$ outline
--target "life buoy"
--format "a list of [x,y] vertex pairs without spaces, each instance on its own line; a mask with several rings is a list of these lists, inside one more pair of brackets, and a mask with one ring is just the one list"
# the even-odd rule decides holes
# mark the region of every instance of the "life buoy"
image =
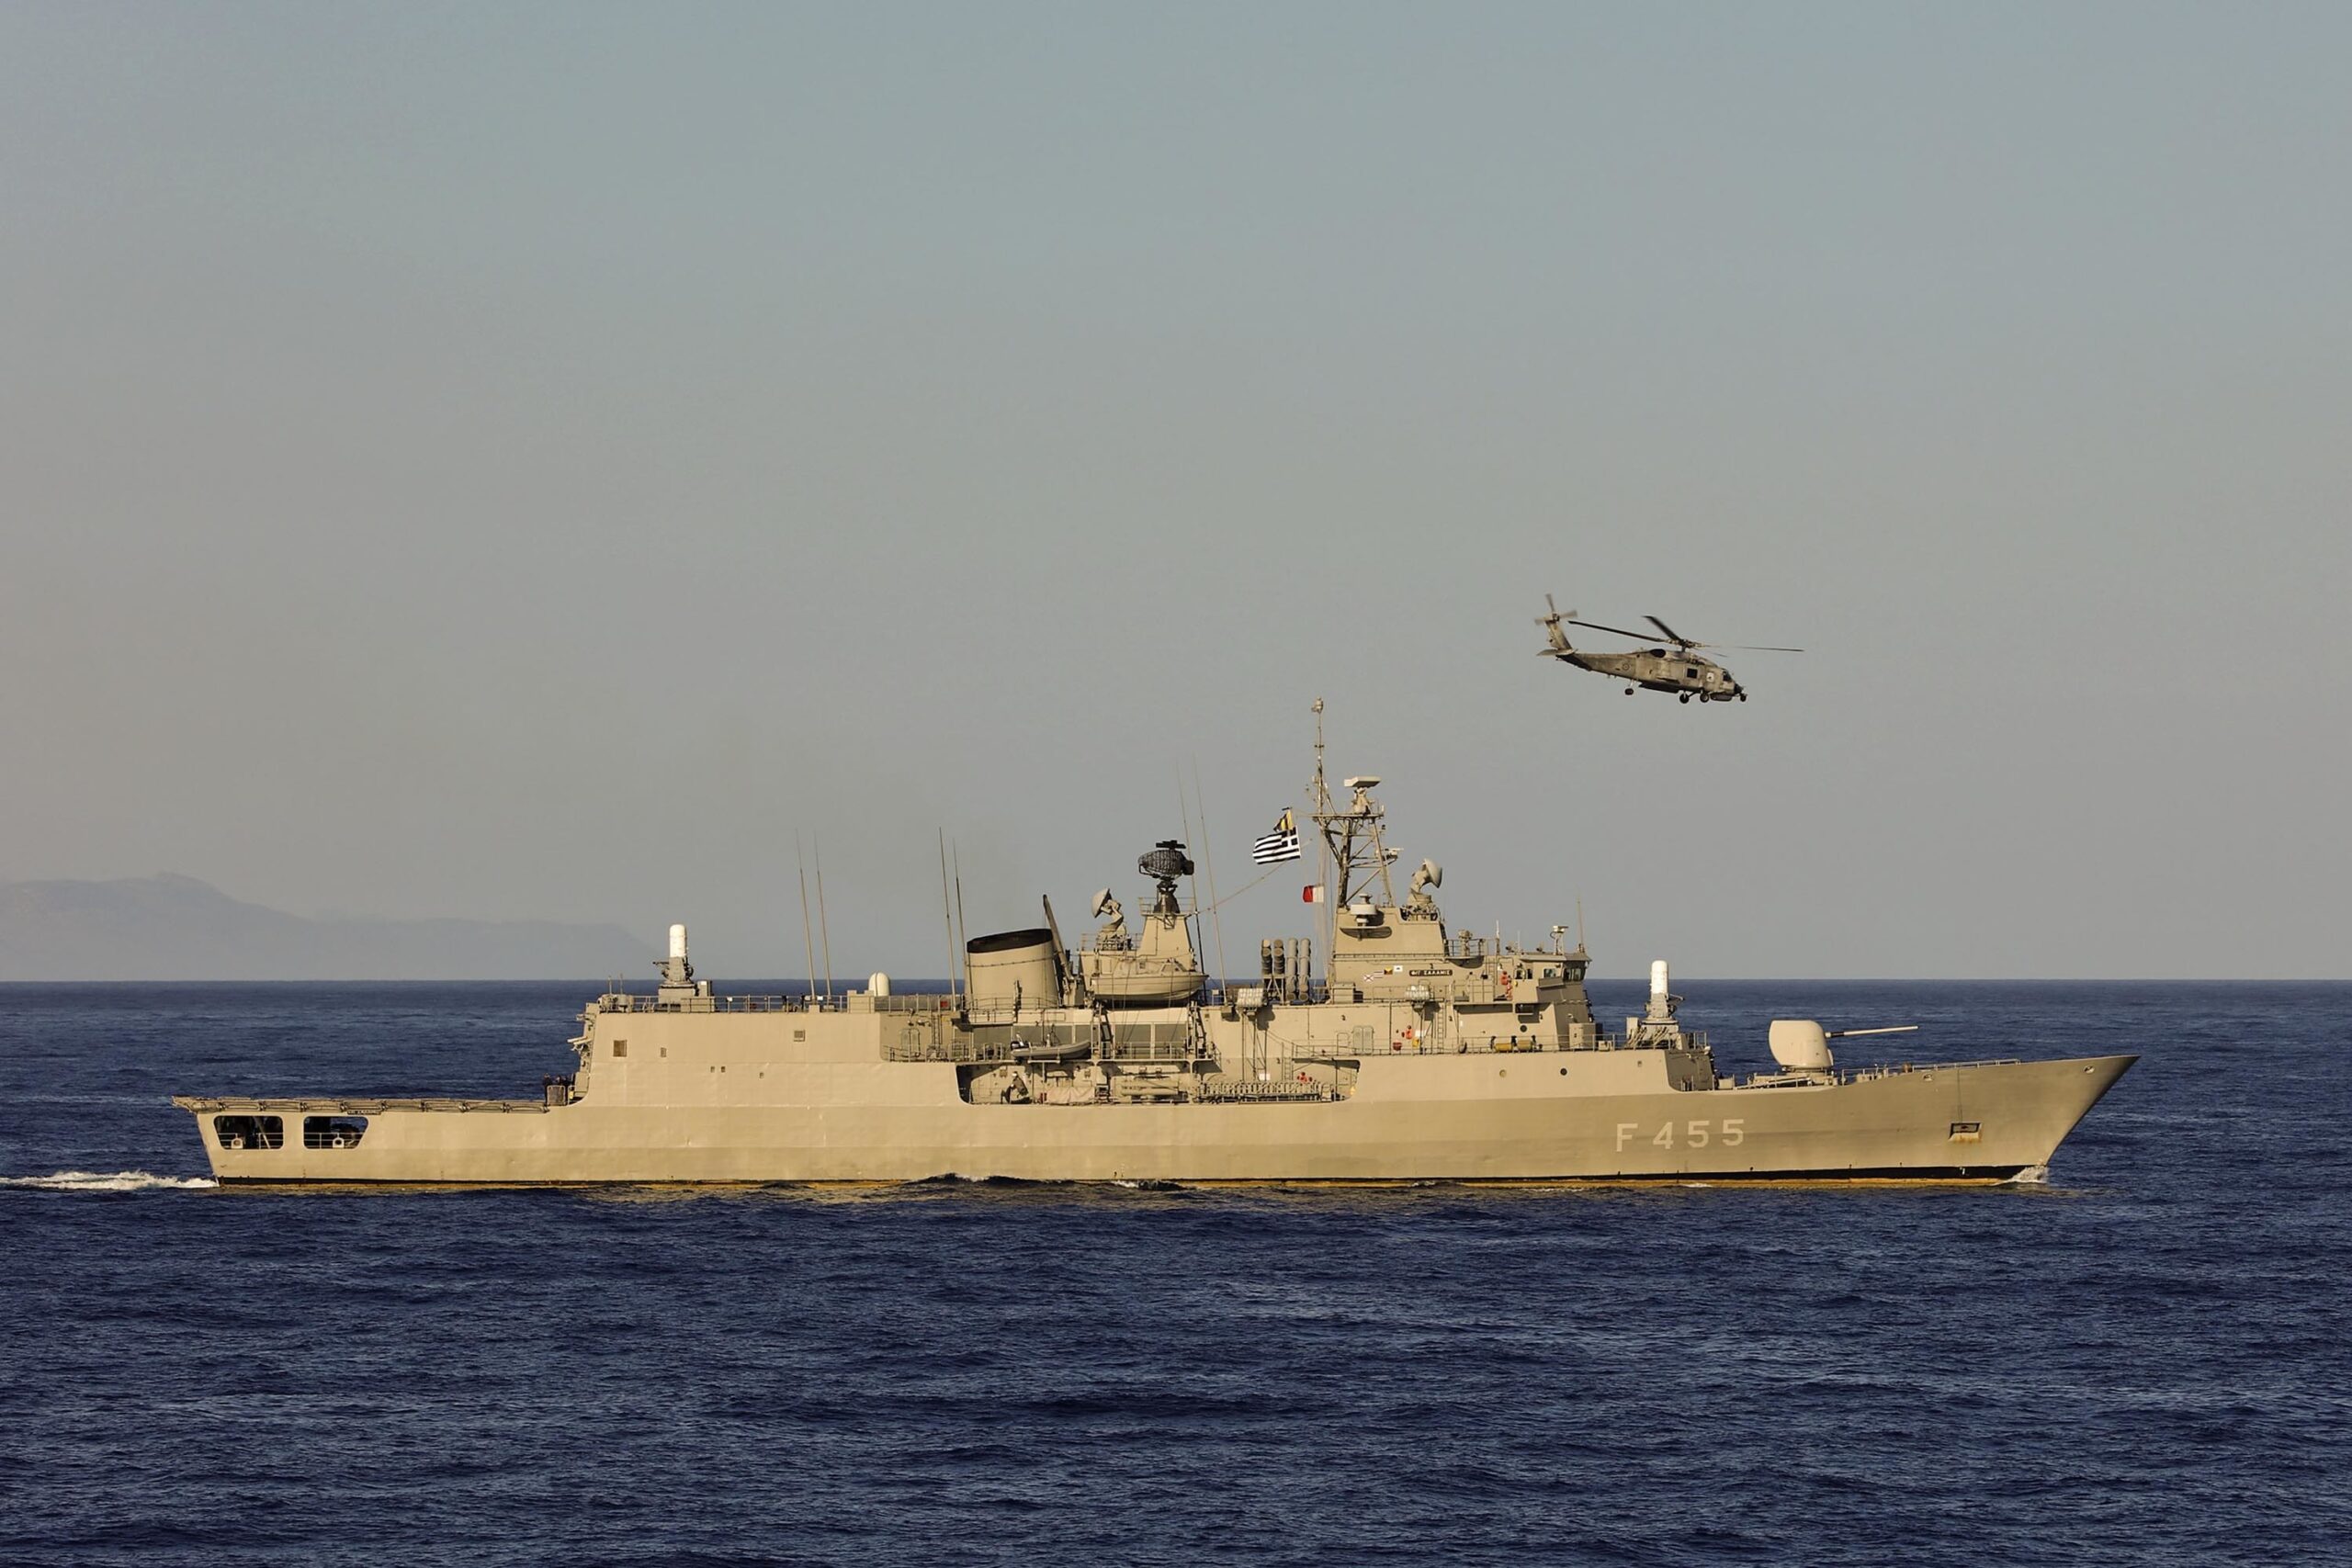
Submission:
[[330,1147],[335,1149],[342,1149],[348,1146],[347,1140],[344,1134],[334,1134],[330,1141]]

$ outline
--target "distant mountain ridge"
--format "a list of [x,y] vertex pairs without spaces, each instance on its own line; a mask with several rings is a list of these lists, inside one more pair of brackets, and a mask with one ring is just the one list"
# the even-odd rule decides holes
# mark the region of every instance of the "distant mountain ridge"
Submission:
[[305,917],[238,900],[198,879],[167,873],[152,877],[100,881],[0,882],[0,980],[298,980],[593,978],[643,970],[653,946],[615,924]]

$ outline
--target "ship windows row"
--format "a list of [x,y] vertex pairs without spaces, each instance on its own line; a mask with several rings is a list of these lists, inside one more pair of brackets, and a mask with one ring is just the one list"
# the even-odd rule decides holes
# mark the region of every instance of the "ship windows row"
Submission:
[[[285,1142],[284,1118],[277,1115],[251,1114],[223,1114],[215,1117],[215,1133],[220,1147],[232,1150],[277,1150]],[[301,1143],[305,1149],[335,1150],[357,1147],[367,1132],[368,1117],[350,1115],[314,1115],[302,1118]]]

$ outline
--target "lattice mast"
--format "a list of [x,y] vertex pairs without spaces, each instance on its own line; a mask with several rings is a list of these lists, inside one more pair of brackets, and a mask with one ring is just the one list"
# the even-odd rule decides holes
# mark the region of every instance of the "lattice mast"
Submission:
[[1376,877],[1382,908],[1396,908],[1389,870],[1396,854],[1385,847],[1383,837],[1384,811],[1368,793],[1381,782],[1375,775],[1351,776],[1342,783],[1351,798],[1344,808],[1337,807],[1327,784],[1321,721],[1322,703],[1318,698],[1313,706],[1317,716],[1316,770],[1311,787],[1314,808],[1312,814],[1323,841],[1323,865],[1328,886],[1336,869],[1337,884],[1329,896],[1334,921],[1339,910],[1368,892]]

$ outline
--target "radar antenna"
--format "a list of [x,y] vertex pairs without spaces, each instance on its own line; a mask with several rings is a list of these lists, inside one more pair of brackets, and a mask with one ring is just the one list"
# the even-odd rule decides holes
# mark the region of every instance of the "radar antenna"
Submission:
[[1158,897],[1149,914],[1174,916],[1181,912],[1175,891],[1178,879],[1193,874],[1195,868],[1182,841],[1173,839],[1160,841],[1138,859],[1138,873],[1155,881]]

